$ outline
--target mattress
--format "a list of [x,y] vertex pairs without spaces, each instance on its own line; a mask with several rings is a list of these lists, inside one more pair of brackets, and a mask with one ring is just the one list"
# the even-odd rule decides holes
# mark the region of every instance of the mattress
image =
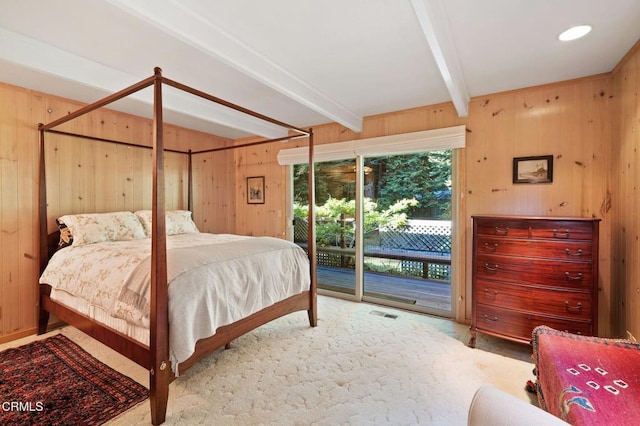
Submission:
[[[250,237],[225,234],[194,233],[167,236],[167,268],[168,280],[170,355],[173,371],[178,374],[178,364],[193,355],[197,340],[212,336],[219,327],[233,323],[277,302],[305,291],[310,287],[309,261],[304,251],[298,246],[288,241],[267,237]],[[52,299],[72,308],[143,343],[148,344],[151,239],[104,242],[63,248],[53,255],[39,281],[52,286]]]
[[110,313],[98,306],[93,305],[86,300],[63,291],[52,288],[51,295],[51,299],[84,315],[143,344],[148,346],[150,337],[149,332],[149,328],[137,325],[118,318],[113,317]]

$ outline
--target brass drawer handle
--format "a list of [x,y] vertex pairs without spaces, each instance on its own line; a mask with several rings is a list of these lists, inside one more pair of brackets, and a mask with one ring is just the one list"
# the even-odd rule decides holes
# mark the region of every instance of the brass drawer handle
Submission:
[[579,301],[576,306],[571,306],[568,301],[566,301],[564,302],[566,310],[569,312],[574,311],[578,311],[579,313],[582,309],[582,305]]
[[491,245],[489,243],[485,242],[483,245],[483,246],[486,250],[495,251],[497,250],[498,245],[499,244],[495,243]]
[[499,269],[499,265],[497,264],[491,265],[486,262],[484,264],[485,271],[486,270],[494,272],[498,270]]
[[570,234],[569,230],[559,231],[556,229],[554,229],[553,232],[553,237],[555,238],[564,239],[568,239]]
[[497,316],[489,317],[489,316],[485,314],[483,315],[484,319],[491,321],[496,322],[498,321],[498,317]]
[[568,248],[566,248],[565,251],[566,255],[570,256],[574,256],[579,257],[583,255],[582,249],[578,249],[575,253],[571,253],[571,250]]
[[[484,291],[484,293],[488,295],[490,292],[489,290],[485,288],[483,291]],[[492,292],[494,296],[498,294],[499,293],[495,290],[491,291],[491,294]]]
[[507,227],[500,227],[496,226],[495,229],[495,234],[498,235],[507,235],[509,231],[509,228]]
[[567,280],[582,280],[583,276],[583,274],[582,273],[578,273],[575,275],[571,275],[571,273],[569,272],[565,272],[565,276]]

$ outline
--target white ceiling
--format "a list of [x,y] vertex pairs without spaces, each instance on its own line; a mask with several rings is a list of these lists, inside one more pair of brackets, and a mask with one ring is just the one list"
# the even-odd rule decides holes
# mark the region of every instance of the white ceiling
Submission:
[[[453,101],[460,116],[466,115],[469,97],[609,72],[640,38],[640,0],[269,0],[0,0],[0,81],[89,103],[153,75],[153,67],[160,66],[166,77],[301,128],[336,121],[355,131],[360,131],[364,116]],[[232,138],[255,134],[276,137],[283,131],[168,88],[165,93],[165,119],[176,124]],[[143,116],[151,116],[149,89],[137,96],[114,104],[113,108]],[[584,38],[573,42],[559,42],[557,34],[575,24],[591,24],[594,30]]]

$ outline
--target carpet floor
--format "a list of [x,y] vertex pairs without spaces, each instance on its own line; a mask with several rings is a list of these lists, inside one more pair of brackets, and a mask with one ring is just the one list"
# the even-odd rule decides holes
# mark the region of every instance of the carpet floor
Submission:
[[[468,347],[469,327],[450,320],[395,309],[319,296],[318,328],[309,328],[306,312],[294,313],[265,325],[233,342],[231,348],[213,353],[185,373],[170,385],[166,425],[177,425],[467,425],[469,404],[477,387],[489,384],[535,405],[535,399],[523,389],[526,381],[532,378],[531,347],[479,334],[475,350]],[[111,367],[148,386],[148,372],[70,326],[59,331]],[[107,423],[113,425],[150,424],[149,403],[141,403]],[[377,314],[381,312],[396,315],[396,319]],[[17,345],[19,340],[0,346]]]

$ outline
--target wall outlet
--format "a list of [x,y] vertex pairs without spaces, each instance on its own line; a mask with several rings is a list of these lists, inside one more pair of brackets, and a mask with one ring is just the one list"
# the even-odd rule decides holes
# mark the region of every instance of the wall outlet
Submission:
[[626,332],[627,334],[627,339],[633,341],[633,342],[637,342],[636,338],[633,336],[631,332],[627,330]]

